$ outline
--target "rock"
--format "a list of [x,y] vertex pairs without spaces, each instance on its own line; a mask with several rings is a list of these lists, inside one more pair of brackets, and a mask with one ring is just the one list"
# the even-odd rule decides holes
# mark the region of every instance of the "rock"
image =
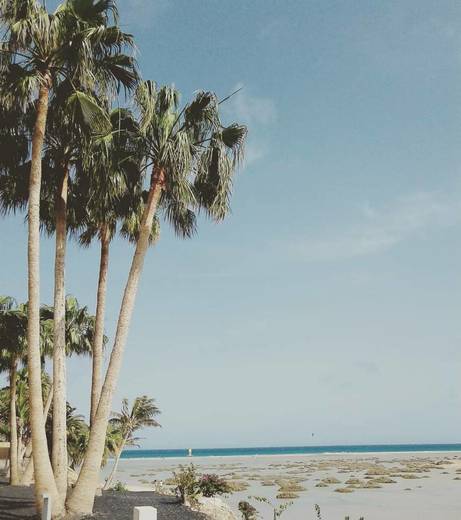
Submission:
[[236,516],[230,508],[221,498],[217,497],[204,497],[200,496],[196,498],[196,503],[192,509],[202,513],[209,517],[212,520],[237,520]]

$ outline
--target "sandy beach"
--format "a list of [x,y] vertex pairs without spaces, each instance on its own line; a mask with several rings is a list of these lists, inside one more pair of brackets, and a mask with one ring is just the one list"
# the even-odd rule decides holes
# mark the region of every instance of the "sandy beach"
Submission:
[[[461,452],[451,453],[418,453],[350,454],[274,456],[178,458],[172,459],[125,459],[121,461],[116,479],[124,483],[132,490],[151,490],[156,480],[168,483],[171,472],[181,464],[194,463],[200,472],[218,474],[233,482],[237,491],[225,497],[225,501],[238,513],[237,506],[238,502],[252,496],[266,497],[276,504],[286,501],[294,502],[282,516],[287,520],[315,519],[314,504],[320,504],[323,520],[342,520],[349,514],[352,520],[364,516],[366,520],[431,520],[438,518],[445,520],[459,520],[461,513]],[[249,501],[259,509],[263,518],[268,519],[272,517],[270,509],[254,500]],[[294,497],[285,500],[276,498],[280,493]],[[105,474],[109,472],[110,466],[105,469]]]

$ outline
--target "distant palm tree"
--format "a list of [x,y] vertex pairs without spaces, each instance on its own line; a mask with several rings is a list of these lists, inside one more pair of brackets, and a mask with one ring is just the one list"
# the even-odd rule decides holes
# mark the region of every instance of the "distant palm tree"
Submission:
[[75,414],[75,409],[67,403],[66,426],[67,424],[67,446],[69,458],[69,466],[74,470],[81,464],[88,441],[89,429],[87,424],[86,424],[82,415]]
[[10,449],[10,485],[20,485],[19,455],[17,417],[17,372],[19,363],[23,360],[26,354],[26,343],[27,315],[24,311],[24,306],[17,306],[16,302],[11,298],[0,296],[0,372],[9,371],[9,427]]
[[[27,367],[17,369],[15,379],[10,381],[8,386],[0,389],[0,423],[2,426],[2,433],[8,438],[15,438],[14,430],[16,433],[16,439],[15,443],[11,443],[10,450],[11,448],[10,457],[14,455],[17,459],[17,481],[21,486],[25,483],[30,484],[34,472],[26,479],[27,470],[31,454],[30,443],[31,434],[30,425],[29,390],[29,385],[27,371]],[[42,372],[42,386],[45,399],[49,395],[52,389],[52,384],[46,372]],[[15,408],[12,413],[11,404],[12,395],[15,395]],[[48,415],[50,400],[47,398],[47,404],[44,411],[44,415]],[[10,478],[13,476],[10,468]],[[13,417],[15,419],[13,427]],[[13,448],[16,443],[16,449]]]
[[153,418],[161,413],[155,403],[155,400],[146,396],[142,396],[136,398],[130,410],[128,399],[123,399],[122,404],[121,412],[113,412],[110,424],[120,431],[121,440],[116,449],[114,465],[111,472],[104,485],[104,489],[109,489],[116,473],[120,457],[126,445],[134,446],[139,439],[134,436],[135,432],[142,428],[149,427],[160,427],[160,424]]
[[151,167],[149,187],[143,197],[145,204],[137,236],[136,246],[121,305],[115,339],[97,409],[92,425],[88,448],[77,483],[67,503],[70,513],[88,514],[92,511],[98,480],[112,398],[119,374],[138,287],[154,219],[158,211],[162,211],[179,235],[189,237],[194,233],[196,226],[195,211],[202,209],[215,220],[222,220],[228,212],[234,171],[242,154],[247,131],[245,127],[237,124],[223,126],[219,117],[219,99],[211,92],[199,92],[193,101],[182,109],[179,108],[179,93],[172,87],[158,88],[152,81],[140,82],[136,95],[137,104],[140,114],[140,138],[144,146],[144,172]]
[[[52,15],[36,0],[0,0],[0,15],[6,38],[0,53],[0,68],[2,72],[1,99],[3,104],[12,106],[20,104],[31,106],[34,98],[35,116],[33,125],[29,185],[28,214],[28,297],[29,311],[28,334],[28,365],[31,388],[30,397],[36,481],[35,489],[37,508],[41,509],[42,493],[51,495],[55,515],[62,514],[67,487],[67,472],[65,436],[56,447],[60,457],[55,459],[54,476],[46,447],[46,438],[42,412],[40,382],[39,323],[39,221],[42,155],[50,95],[63,80],[78,81],[84,90],[91,90],[97,84],[109,87],[123,77],[134,82],[132,62],[128,63],[126,58],[119,59],[117,51],[125,45],[131,45],[132,40],[115,26],[107,28],[111,15],[116,13],[116,5],[110,0],[95,2],[91,0],[66,0]],[[61,410],[55,412],[60,422],[56,430],[65,429],[65,395],[63,407],[61,396],[55,401]],[[56,361],[62,367],[64,346],[62,342]],[[55,383],[65,389],[65,384],[60,380]],[[75,92],[78,99],[82,97],[83,92]],[[61,300],[61,311],[64,312]]]
[[[20,305],[12,307],[14,301],[10,298],[0,298],[0,322],[0,344],[4,346],[0,351],[0,369],[7,366],[11,370],[26,357],[27,305]],[[67,296],[66,301],[66,355],[70,357],[74,355],[91,355],[91,347],[93,339],[95,318],[88,313],[87,307],[80,307],[78,301],[72,296]],[[11,454],[18,453],[18,464],[12,463],[12,468],[18,467],[17,478],[13,475],[14,482],[29,485],[33,477],[33,465],[31,459],[25,466],[23,474],[21,475],[21,462],[30,458],[32,451],[30,444],[30,432],[29,405],[21,402],[21,410],[23,410],[22,420],[18,419],[17,437],[19,441],[16,450],[12,449]],[[42,386],[46,402],[43,412],[44,419],[48,417],[53,391],[53,386],[49,385],[45,371],[45,358],[53,355],[53,333],[54,329],[53,316],[53,307],[42,306],[40,310],[41,325],[40,340],[42,364]],[[27,377],[21,385],[27,385],[21,394],[22,399],[29,399],[29,385]],[[16,380],[10,375],[10,385],[12,400],[15,395]],[[14,426],[17,422],[11,419],[10,429],[14,444]],[[9,417],[15,417],[10,411]],[[108,339],[104,337],[104,342]]]

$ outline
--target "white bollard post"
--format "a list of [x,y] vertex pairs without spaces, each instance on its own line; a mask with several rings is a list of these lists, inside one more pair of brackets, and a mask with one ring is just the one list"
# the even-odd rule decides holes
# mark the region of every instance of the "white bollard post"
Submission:
[[49,495],[43,493],[42,517],[42,520],[51,520],[51,499]]
[[133,513],[133,520],[157,520],[157,509],[153,507],[149,506],[138,506],[140,507],[135,507]]

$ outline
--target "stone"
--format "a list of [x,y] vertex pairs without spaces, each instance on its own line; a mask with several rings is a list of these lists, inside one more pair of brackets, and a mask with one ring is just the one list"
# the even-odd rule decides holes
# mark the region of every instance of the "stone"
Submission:
[[157,520],[157,512],[156,508],[149,506],[139,506],[134,508],[133,513],[133,520]]
[[236,516],[231,509],[221,498],[217,497],[207,497],[199,496],[196,500],[193,509],[202,513],[212,520],[237,520]]

